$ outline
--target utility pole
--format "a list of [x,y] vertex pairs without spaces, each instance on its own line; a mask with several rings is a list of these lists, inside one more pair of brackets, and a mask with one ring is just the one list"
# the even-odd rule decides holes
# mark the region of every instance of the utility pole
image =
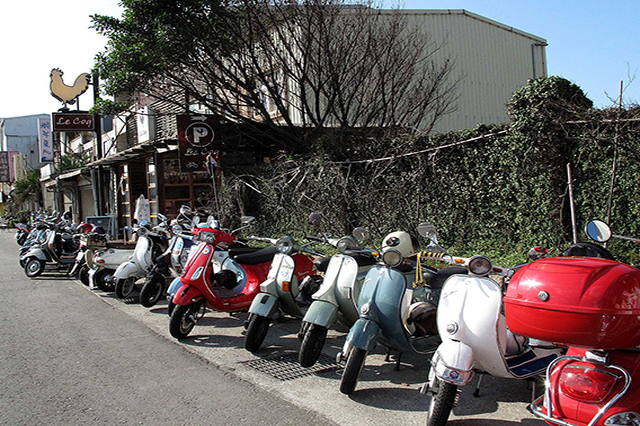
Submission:
[[[102,216],[104,212],[102,176],[102,166],[98,165],[95,173],[92,173],[92,178],[94,181],[95,192],[94,193],[96,212],[96,216]],[[96,137],[96,152],[98,160],[103,159],[102,129],[101,116],[98,114],[94,114],[94,122]],[[93,73],[93,89],[94,107],[99,95],[99,78],[97,73]]]

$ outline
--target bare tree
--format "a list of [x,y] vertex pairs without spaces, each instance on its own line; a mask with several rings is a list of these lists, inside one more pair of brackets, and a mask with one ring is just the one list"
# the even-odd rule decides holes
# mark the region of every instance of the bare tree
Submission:
[[[345,0],[241,0],[230,2],[216,2],[200,0],[180,0],[169,6],[158,0],[126,0],[123,5],[139,12],[128,14],[126,22],[95,17],[98,30],[110,38],[109,49],[98,58],[98,70],[116,82],[109,86],[111,92],[140,90],[158,99],[171,101],[170,92],[180,91],[188,94],[189,98],[221,116],[234,121],[320,128],[328,126],[343,127],[402,127],[430,131],[439,118],[453,110],[458,80],[454,74],[454,63],[443,53],[443,46],[433,42],[426,29],[411,23],[401,10],[380,10],[367,0],[347,6]],[[134,78],[121,78],[130,65],[123,61],[127,40],[136,40],[143,50],[145,45],[156,53],[148,59],[148,72],[138,57],[132,71]],[[152,22],[137,26],[134,19],[146,19]],[[156,9],[148,10],[154,2],[159,2]]]

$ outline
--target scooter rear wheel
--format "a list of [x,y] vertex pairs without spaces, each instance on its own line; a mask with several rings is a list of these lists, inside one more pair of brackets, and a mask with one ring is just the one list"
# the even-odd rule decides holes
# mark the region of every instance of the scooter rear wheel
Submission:
[[115,294],[117,298],[123,299],[131,297],[133,295],[135,288],[135,282],[136,278],[131,277],[124,279],[117,279],[115,285]]
[[89,286],[90,282],[89,281],[89,268],[87,264],[81,266],[77,274],[78,279],[82,282],[83,285],[88,286]]
[[152,276],[146,280],[144,284],[140,293],[140,304],[144,307],[148,308],[152,307],[159,301],[162,296],[164,292],[164,287],[163,278],[155,276]]
[[359,348],[353,347],[349,353],[341,379],[340,386],[340,392],[344,394],[349,395],[353,393],[358,382],[367,354],[366,350]]
[[115,285],[113,281],[113,277],[114,269],[104,268],[97,271],[94,276],[94,281],[96,285],[101,291],[108,292],[113,292],[115,288]]
[[455,385],[438,380],[438,388],[436,392],[430,393],[430,405],[427,414],[427,426],[443,426],[446,424],[454,405],[457,392],[457,388]]
[[324,346],[327,334],[327,328],[315,324],[311,324],[304,334],[300,348],[299,355],[299,362],[301,366],[306,368],[314,365],[318,359]]
[[170,317],[169,330],[172,336],[177,339],[183,339],[187,337],[194,327],[198,319],[197,314],[201,304],[197,302],[187,305],[176,305]]
[[252,314],[247,327],[245,338],[245,349],[251,352],[255,352],[259,350],[267,334],[269,327],[269,318],[254,314]]
[[32,278],[39,276],[43,272],[45,268],[45,262],[42,261],[34,257],[28,259],[25,263],[24,270],[27,277]]

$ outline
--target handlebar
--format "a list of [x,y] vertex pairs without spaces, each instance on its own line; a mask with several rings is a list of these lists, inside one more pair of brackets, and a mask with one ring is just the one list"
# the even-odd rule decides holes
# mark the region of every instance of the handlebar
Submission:
[[313,236],[305,236],[304,238],[310,241],[318,242],[323,243],[327,242],[325,240],[325,239]]
[[270,244],[274,244],[279,240],[275,239],[266,237],[250,236],[246,238],[248,239],[246,240],[252,240],[270,243]]

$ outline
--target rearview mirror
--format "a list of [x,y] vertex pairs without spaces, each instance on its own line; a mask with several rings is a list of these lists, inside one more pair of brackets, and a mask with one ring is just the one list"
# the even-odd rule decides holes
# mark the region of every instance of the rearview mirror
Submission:
[[322,213],[318,212],[312,212],[309,216],[308,220],[310,224],[314,226],[318,226],[319,225],[322,218]]
[[357,227],[352,231],[352,234],[357,240],[361,241],[365,241],[367,240],[369,236],[368,229],[365,227]]
[[255,221],[256,219],[255,217],[251,216],[241,216],[240,221],[242,225],[247,225]]
[[611,237],[612,233],[609,227],[605,222],[599,220],[595,220],[587,223],[585,227],[585,233],[593,240],[599,242],[604,242],[608,241]]
[[438,244],[437,237],[437,233],[436,229],[434,225],[428,222],[421,222],[417,227],[417,232],[423,237],[429,240],[434,244]]

